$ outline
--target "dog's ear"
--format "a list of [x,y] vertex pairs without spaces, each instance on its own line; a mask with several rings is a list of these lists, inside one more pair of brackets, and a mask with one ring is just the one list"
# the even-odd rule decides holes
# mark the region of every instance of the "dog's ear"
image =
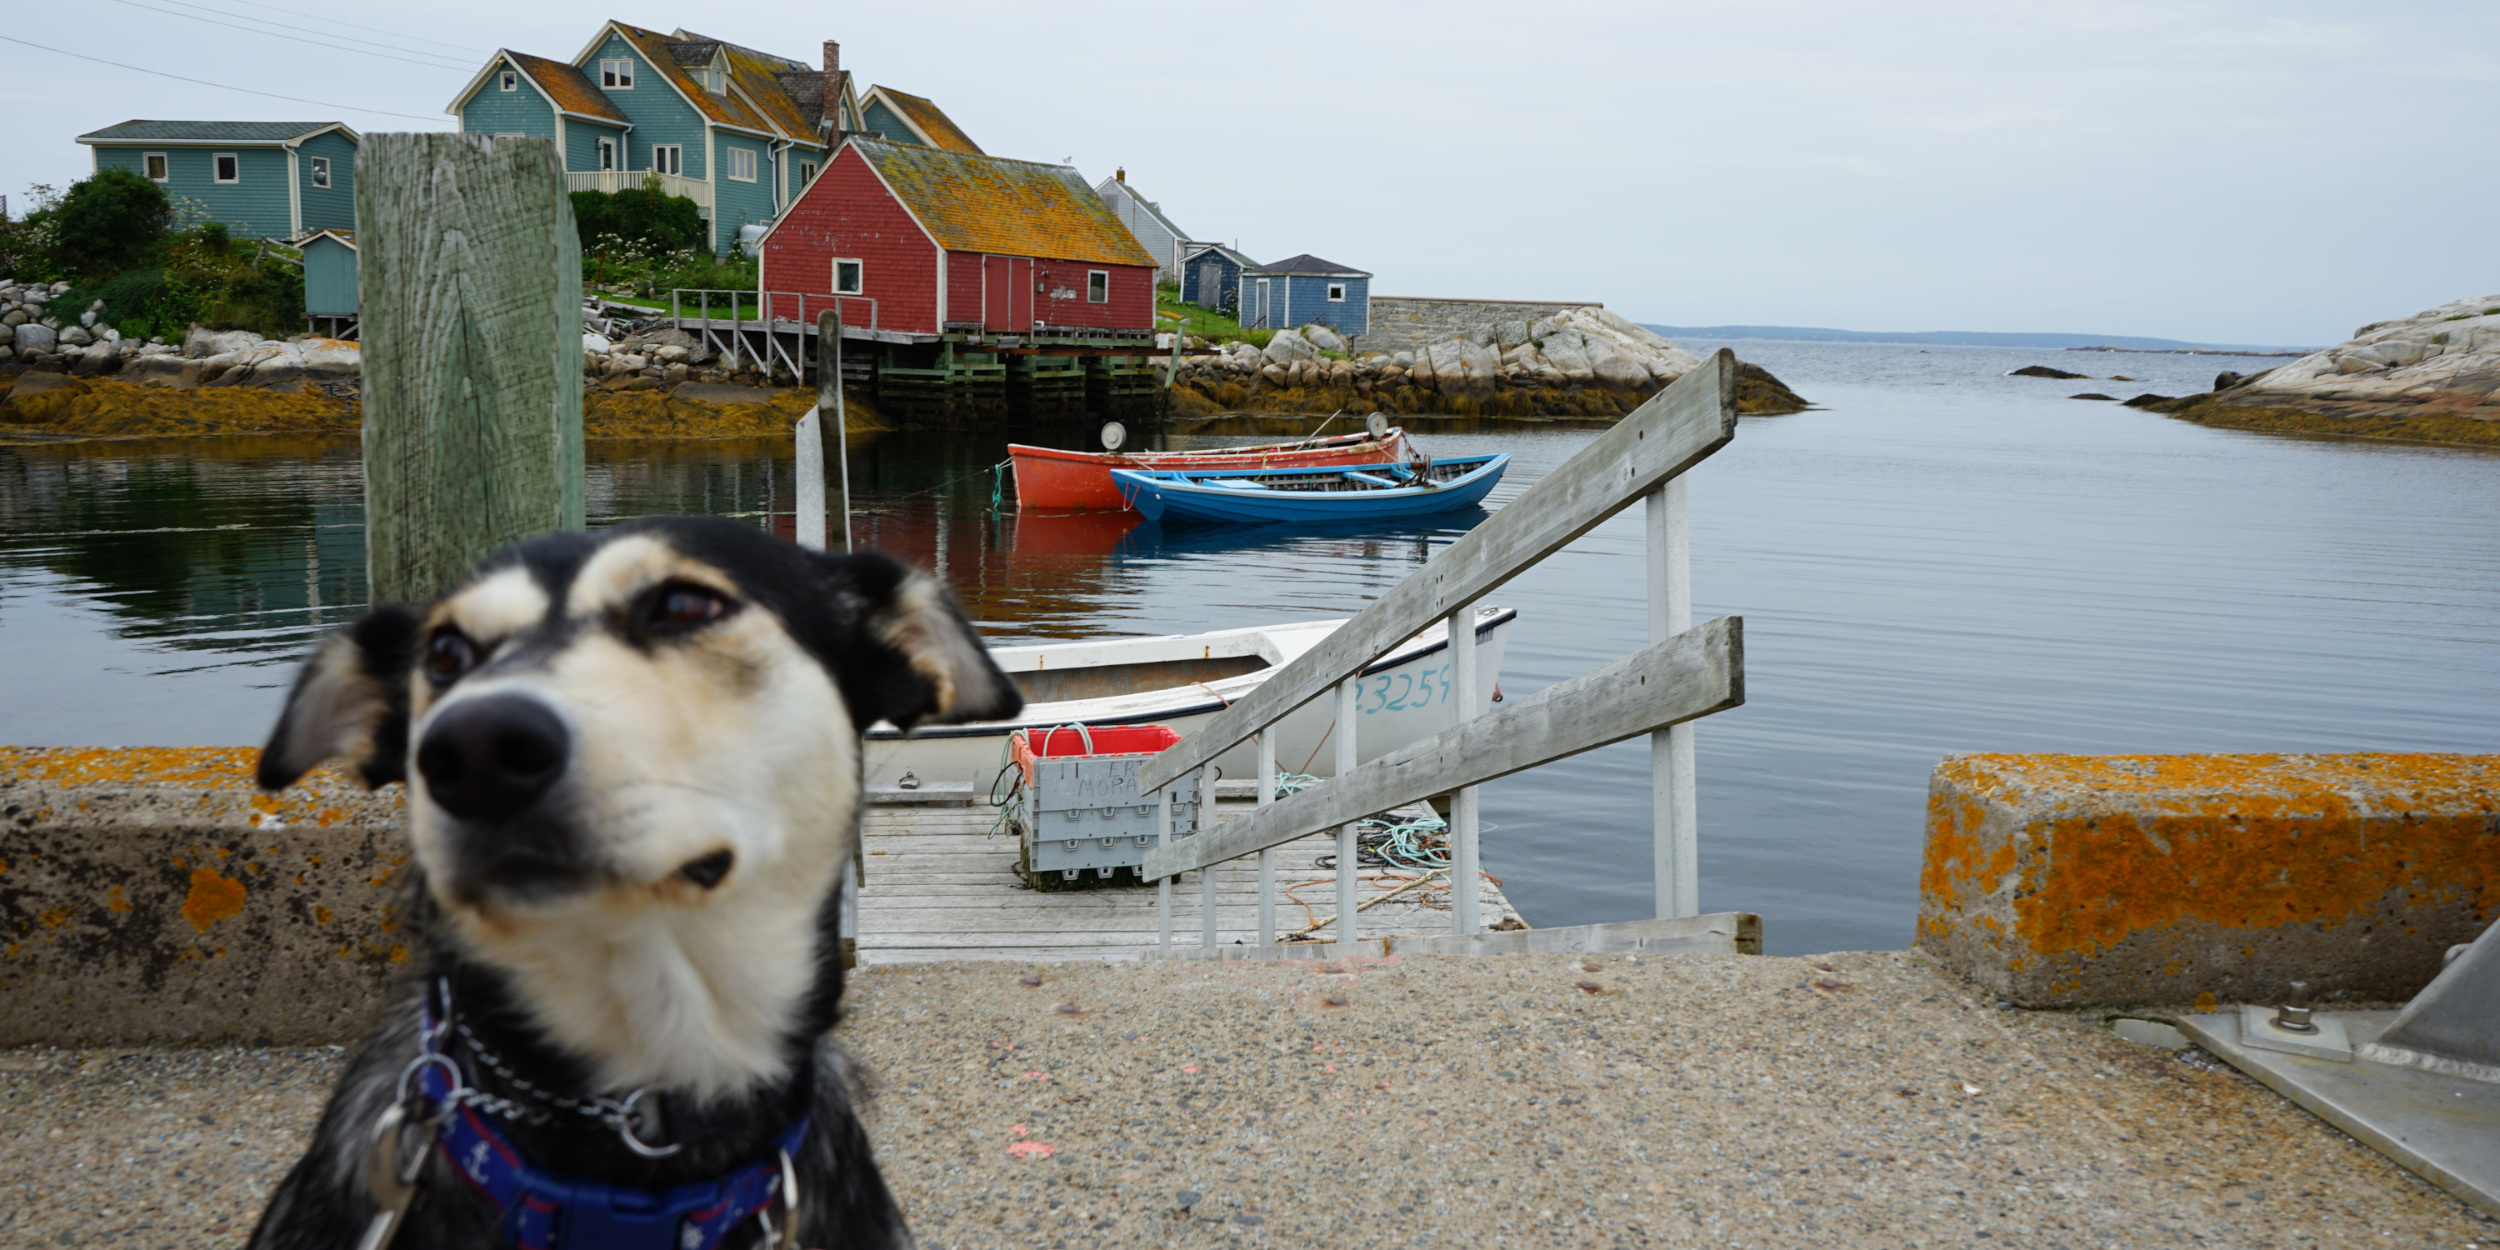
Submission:
[[282,790],[324,759],[343,755],[354,763],[368,789],[405,778],[409,711],[408,678],[421,617],[411,609],[387,604],[325,640],[304,664],[260,759],[256,780],[263,789]]
[[994,662],[948,590],[937,580],[880,553],[822,557],[838,610],[850,618],[850,633],[859,645],[833,648],[826,658],[861,728],[882,719],[907,732],[918,724],[994,720],[1014,715],[1023,705],[1022,693]]

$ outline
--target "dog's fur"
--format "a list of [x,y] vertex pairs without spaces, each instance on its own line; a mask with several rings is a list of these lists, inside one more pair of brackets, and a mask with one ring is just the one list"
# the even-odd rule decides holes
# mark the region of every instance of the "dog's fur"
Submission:
[[[422,971],[346,1069],[308,1152],[280,1185],[251,1242],[264,1250],[329,1250],[355,1244],[375,1210],[362,1172],[371,1130],[417,1048],[417,1004],[425,986],[448,983],[456,1017],[516,1075],[559,1095],[620,1097],[647,1086],[662,1107],[656,1140],[684,1143],[673,1158],[643,1159],[596,1120],[561,1112],[552,1123],[496,1122],[536,1166],[558,1175],[656,1190],[722,1175],[770,1153],[772,1139],[801,1112],[813,1118],[797,1172],[805,1246],[905,1247],[910,1241],[852,1110],[853,1082],[829,1040],[843,984],[837,936],[840,873],[859,837],[861,736],[869,726],[1002,718],[1022,703],[941,586],[882,555],[821,556],[724,519],[666,518],[526,541],[488,560],[446,597],[419,608],[382,607],[329,641],[307,662],[261,760],[260,784],[281,789],[323,758],[346,756],[368,785],[407,782],[413,879],[407,919],[428,945]],[[435,1155],[396,1248],[499,1246],[495,1210]],[[479,1089],[529,1102],[455,1037],[444,1043]],[[521,781],[491,793],[478,776]]]

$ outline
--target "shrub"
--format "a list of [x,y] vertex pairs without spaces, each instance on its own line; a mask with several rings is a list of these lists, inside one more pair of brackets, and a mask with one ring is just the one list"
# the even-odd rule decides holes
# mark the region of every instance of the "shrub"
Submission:
[[81,278],[98,279],[140,266],[156,254],[168,233],[172,219],[172,205],[163,189],[134,171],[109,167],[73,184],[54,209],[54,257],[61,269]]
[[54,254],[55,225],[52,210],[58,201],[57,192],[48,184],[32,184],[28,189],[29,212],[13,220],[0,216],[0,276],[23,281],[54,281],[61,276]]
[[697,248],[703,240],[704,230],[699,210],[690,198],[668,195],[653,185],[611,193],[584,191],[571,193],[577,228],[585,255],[603,246],[614,246],[613,240],[654,254]]

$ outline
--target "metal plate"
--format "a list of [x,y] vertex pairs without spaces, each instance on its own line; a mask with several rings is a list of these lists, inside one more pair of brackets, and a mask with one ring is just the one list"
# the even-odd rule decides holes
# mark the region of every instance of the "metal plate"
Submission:
[[[2208,1051],[2393,1160],[2485,1212],[2500,1217],[2500,1136],[2500,1086],[2366,1061],[2340,1062],[2260,1049],[2243,1044],[2237,1012],[2182,1016],[2179,1027]],[[2315,1019],[2340,1021],[2351,1044],[2358,1049],[2379,1037],[2397,1012],[2319,1012]]]

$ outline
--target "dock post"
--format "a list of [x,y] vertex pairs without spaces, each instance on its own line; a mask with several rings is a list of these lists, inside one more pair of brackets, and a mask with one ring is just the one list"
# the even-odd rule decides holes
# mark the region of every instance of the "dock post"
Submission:
[[[1653,870],[1655,914],[1661,919],[1699,915],[1694,726],[1688,721],[1651,734],[1653,793]],[[1692,628],[1687,482],[1679,475],[1646,497],[1649,635],[1653,645]]]
[[[1276,935],[1276,888],[1274,851],[1272,847],[1258,851],[1257,947],[1273,945]],[[1275,727],[1271,726],[1257,735],[1257,774],[1255,802],[1258,808],[1264,808],[1273,802],[1276,783],[1275,742]]]
[[[1338,910],[1335,922],[1339,956],[1353,954],[1358,924],[1358,891],[1359,821],[1339,826],[1336,862],[1336,894]],[[1330,785],[1345,784],[1357,767],[1357,727],[1360,675],[1341,682],[1337,688],[1335,720],[1335,770]]]
[[[1209,864],[1201,869],[1202,947],[1212,952],[1218,945],[1217,900],[1216,886],[1218,865]],[[1215,828],[1216,798],[1216,770],[1211,764],[1201,769],[1199,815],[1197,832],[1199,836],[1211,836]]]
[[[831,550],[842,553],[850,552],[850,504],[847,475],[847,426],[842,397],[840,323],[837,310],[821,311],[816,322],[819,335],[816,356],[818,374],[817,403],[811,416],[818,439],[814,451],[817,480],[815,528],[806,533],[822,534],[826,531],[828,505],[832,512]],[[805,466],[809,454],[803,433],[800,464]],[[829,458],[833,469],[830,482],[825,478]],[[829,443],[834,455],[824,455]],[[821,538],[816,546],[828,545]]]
[[[1452,796],[1449,826],[1451,907],[1454,933],[1465,935],[1479,931],[1478,786],[1461,787]],[[1463,604],[1448,617],[1448,648],[1451,659],[1453,702],[1452,728],[1482,711],[1479,691],[1474,604]]]
[[[1166,876],[1157,881],[1157,924],[1159,946],[1167,955],[1171,949],[1173,932],[1172,901],[1173,878]],[[1167,786],[1158,792],[1158,822],[1157,845],[1161,847],[1170,845],[1172,833],[1171,788]]]
[[523,537],[585,526],[579,240],[557,157],[548,142],[445,133],[366,135],[356,193],[362,254],[358,285],[364,322],[363,429],[368,585],[375,602],[421,602],[438,594],[485,556]]

